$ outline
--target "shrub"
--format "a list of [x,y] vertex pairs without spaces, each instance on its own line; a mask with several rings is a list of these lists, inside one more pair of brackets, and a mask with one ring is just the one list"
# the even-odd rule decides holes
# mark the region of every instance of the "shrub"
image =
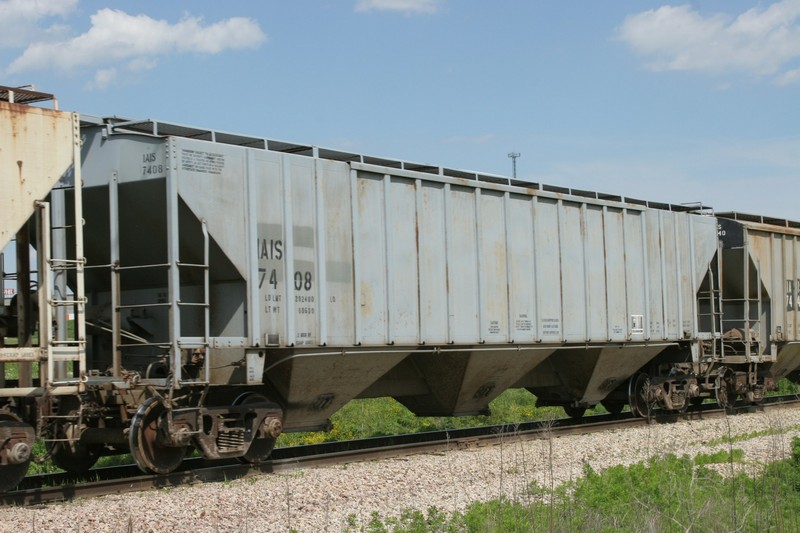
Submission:
[[[598,473],[587,464],[584,477],[561,486],[552,501],[536,501],[526,504],[503,499],[473,503],[464,512],[447,515],[433,508],[426,514],[409,509],[398,518],[382,518],[374,513],[368,525],[359,528],[353,518],[347,531],[390,532],[428,532],[472,531],[479,532],[533,531],[681,531],[797,531],[800,524],[800,496],[797,485],[800,481],[800,438],[792,442],[792,459],[767,465],[762,474],[752,478],[742,473],[723,476],[704,465],[742,461],[742,450],[701,455],[696,458],[669,455],[628,466],[615,466]],[[532,486],[531,490],[541,493],[543,488]]]

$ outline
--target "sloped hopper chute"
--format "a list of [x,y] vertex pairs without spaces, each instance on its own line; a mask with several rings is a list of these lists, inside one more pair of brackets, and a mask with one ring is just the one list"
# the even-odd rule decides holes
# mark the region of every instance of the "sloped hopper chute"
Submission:
[[74,114],[0,101],[0,199],[0,251],[4,248],[33,213],[36,201],[45,199],[51,190],[61,178],[70,173],[74,154]]
[[490,402],[507,389],[513,386],[520,376],[530,372],[552,353],[553,349],[517,350],[487,349],[466,347],[461,349],[436,353],[421,351],[413,354],[363,393],[362,397],[392,396],[418,416],[436,416],[475,415],[485,413]]
[[598,403],[616,388],[624,384],[634,373],[664,350],[664,346],[651,346],[631,348],[612,347],[589,349],[582,348],[558,350],[532,373],[521,380],[517,385],[525,387],[546,404],[570,404],[574,401],[590,405]]

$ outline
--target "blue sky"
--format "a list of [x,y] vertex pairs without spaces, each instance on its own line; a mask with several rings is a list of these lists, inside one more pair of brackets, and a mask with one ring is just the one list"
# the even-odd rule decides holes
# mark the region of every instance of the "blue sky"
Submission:
[[800,220],[800,0],[754,2],[712,0],[690,3],[635,1],[419,0],[171,1],[0,0],[0,85],[29,85],[57,95],[61,108],[88,114],[154,119],[495,174],[511,175],[510,151],[519,152],[518,176],[533,181],[675,203],[702,202],[720,211],[740,211]]

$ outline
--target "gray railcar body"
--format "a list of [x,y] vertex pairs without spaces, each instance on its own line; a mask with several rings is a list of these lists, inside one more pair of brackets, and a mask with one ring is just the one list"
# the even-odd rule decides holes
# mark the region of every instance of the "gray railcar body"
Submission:
[[[212,383],[250,383],[227,367],[254,349],[266,354],[264,378],[282,395],[287,429],[323,427],[329,415],[350,399],[363,395],[394,395],[420,415],[478,414],[500,393],[511,385],[548,383],[550,370],[537,377],[536,368],[549,357],[547,368],[593,364],[592,370],[553,400],[565,404],[595,405],[665,348],[698,338],[695,295],[718,248],[715,218],[523,187],[498,180],[492,182],[355,161],[343,161],[175,136],[163,137],[130,132],[142,124],[85,127],[86,225],[104,225],[109,187],[117,187],[119,236],[120,269],[171,263],[203,264],[202,224],[207,230],[210,247],[209,330],[204,332],[203,313],[186,311],[187,300],[203,301],[203,287],[141,269],[137,282],[120,285],[123,304],[155,302],[159,293],[173,295],[160,315],[135,307],[121,312],[120,323],[150,321],[161,328],[150,335],[181,347],[206,342],[212,369]],[[101,239],[86,246],[89,265],[112,263],[109,245]],[[88,283],[94,306],[111,303],[105,275]],[[574,363],[561,352],[570,348],[595,358]],[[151,122],[152,133],[176,127]],[[181,383],[180,366],[173,365],[173,379]]]

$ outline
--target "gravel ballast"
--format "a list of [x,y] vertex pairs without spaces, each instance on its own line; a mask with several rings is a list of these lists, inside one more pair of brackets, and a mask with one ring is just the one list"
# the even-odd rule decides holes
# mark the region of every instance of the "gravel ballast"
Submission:
[[531,498],[527,489],[532,481],[543,487],[553,487],[582,475],[586,462],[595,470],[642,461],[660,454],[694,455],[728,449],[727,438],[767,431],[771,434],[739,440],[732,445],[745,451],[745,465],[754,468],[791,455],[791,438],[800,435],[800,410],[785,408],[704,420],[693,420],[628,429],[538,440],[508,441],[502,444],[419,454],[395,459],[377,460],[330,467],[309,468],[288,473],[261,475],[233,481],[123,494],[32,508],[5,508],[0,511],[0,530],[12,532],[88,531],[197,532],[237,531],[341,531],[346,527],[348,515],[355,515],[358,522],[365,525],[376,510],[382,515],[396,515],[408,507],[424,511],[433,505],[446,512],[462,510],[471,502],[502,497],[524,501]]

